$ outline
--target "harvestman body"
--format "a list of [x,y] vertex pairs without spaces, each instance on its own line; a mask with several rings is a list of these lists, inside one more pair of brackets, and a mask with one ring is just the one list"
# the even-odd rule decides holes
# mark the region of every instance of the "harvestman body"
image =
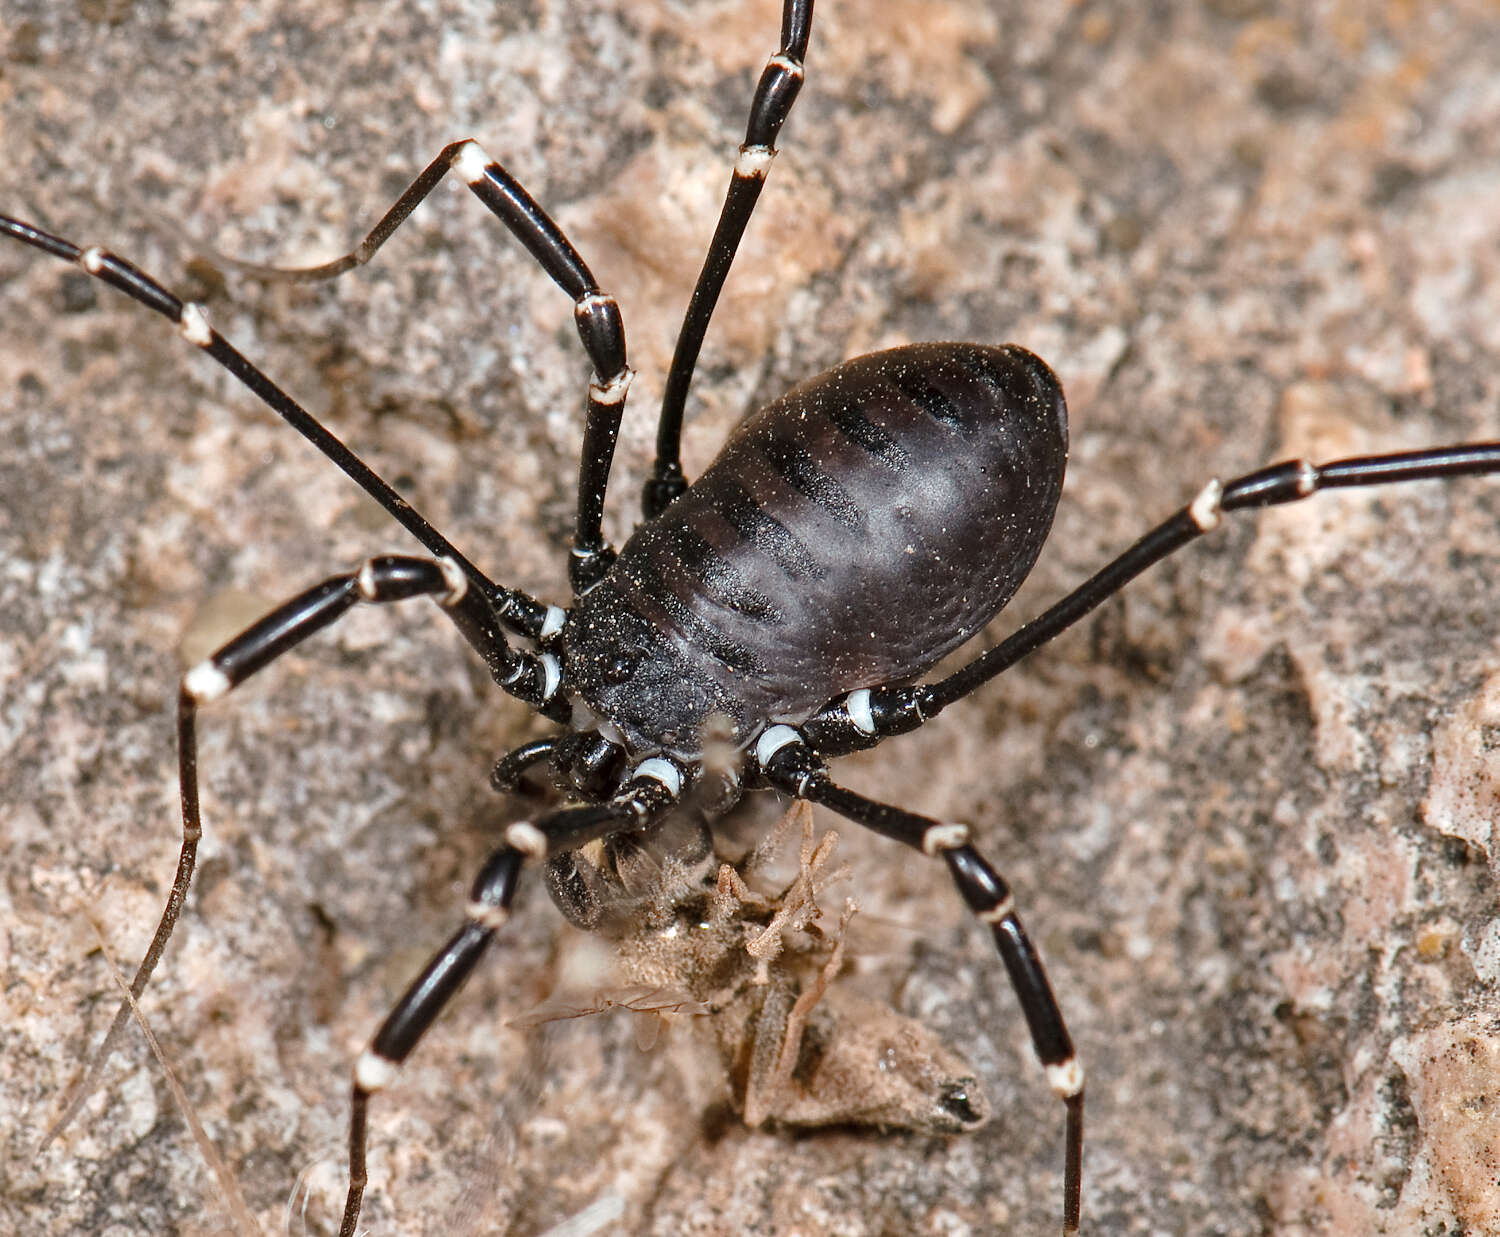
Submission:
[[[574,605],[566,610],[494,583],[337,439],[213,330],[202,311],[111,252],[78,246],[22,221],[0,216],[0,233],[72,263],[159,313],[323,451],[419,541],[431,557],[380,556],[285,603],[184,675],[177,712],[184,835],[174,888],[131,990],[143,992],[187,897],[200,835],[195,736],[197,711],[357,604],[433,598],[482,659],[498,686],[561,725],[560,732],[503,756],[491,780],[508,790],[527,769],[543,764],[583,803],[512,825],[475,880],[462,924],[407,990],[354,1066],[348,1191],[340,1234],[353,1237],[362,1203],[368,1099],[386,1086],[505,924],[522,869],[605,838],[651,833],[691,792],[722,810],[748,789],[771,788],[813,802],[945,863],[965,903],[993,934],[1049,1082],[1066,1110],[1062,1230],[1078,1232],[1081,1206],[1084,1077],[1040,960],[1023,928],[1007,883],[974,847],[967,825],[930,819],[850,792],[830,779],[826,761],[917,728],[1070,626],[1149,566],[1218,526],[1225,512],[1297,501],[1321,489],[1500,472],[1500,442],[1320,463],[1290,460],[1203,490],[1190,502],[1040,616],[942,680],[907,684],[981,629],[1010,598],[1042,549],[1060,492],[1068,440],[1062,390],[1045,363],[1018,346],[922,344],[856,359],[804,383],[745,422],[701,479],[687,485],[678,446],[689,381],[715,304],[800,88],[811,29],[812,0],[785,0],[780,46],[761,77],[722,213],[681,329],[660,414],[656,462],[643,494],[646,520],[617,555],[600,533],[606,484],[630,378],[621,313],[556,225],[511,175],[470,140],[445,147],[354,252],[326,266],[277,276],[328,279],[365,262],[450,170],[455,171],[568,294],[591,369],[570,570]],[[96,1078],[129,1014],[123,1006],[90,1070]]]

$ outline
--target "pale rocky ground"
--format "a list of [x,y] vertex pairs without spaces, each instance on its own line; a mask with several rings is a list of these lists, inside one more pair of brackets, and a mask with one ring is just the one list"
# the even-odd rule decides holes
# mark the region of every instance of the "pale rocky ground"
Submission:
[[[970,822],[1013,881],[1091,1073],[1085,1230],[1095,1234],[1474,1235],[1500,1230],[1500,939],[1491,830],[1500,775],[1500,482],[1480,480],[1350,494],[1247,519],[1150,574],[1064,639],[927,729],[842,767],[853,786]],[[1500,435],[1500,12],[1493,3],[1013,3],[1009,0],[821,0],[805,89],[708,347],[691,410],[690,465],[700,469],[732,421],[802,377],[857,352],[918,338],[1017,339],[1052,360],[1072,398],[1073,462],[1054,537],[1013,613],[1033,614],[1203,483],[1294,453],[1317,458]],[[613,518],[628,528],[670,345],[779,16],[769,0],[385,3],[0,0],[0,209],[117,250],[206,300],[219,327],[368,455],[484,567],[559,600],[584,371],[562,296],[464,192],[443,190],[363,274],[311,290],[216,279],[198,253],[297,264],[340,253],[446,140],[477,135],[554,211],[625,311],[638,378],[622,446]],[[317,456],[150,314],[40,254],[0,246],[0,1137],[0,1226],[23,1233],[210,1234],[240,1229],[138,1032],[77,1124],[39,1158],[32,1150],[115,1005],[104,957],[132,965],[161,906],[176,849],[172,700],[180,667],[278,598],[404,539]],[[1062,1131],[998,964],[940,870],[847,828],[841,849],[872,933],[854,981],[922,1019],[978,1069],[998,1117],[969,1137],[748,1131],[731,1117],[713,1049],[682,1034],[642,1055],[623,1016],[562,1023],[544,1046],[505,1025],[549,990],[572,935],[536,887],[490,963],[375,1108],[370,1233],[546,1233],[593,1205],[621,1233],[906,1235],[1055,1232]],[[207,833],[197,891],[144,1009],[261,1232],[277,1233],[299,1177],[312,1193],[291,1231],[328,1232],[339,1197],[348,1064],[407,979],[456,921],[465,885],[510,811],[484,784],[493,755],[544,728],[497,693],[428,606],[354,616],[214,709],[203,725]]]

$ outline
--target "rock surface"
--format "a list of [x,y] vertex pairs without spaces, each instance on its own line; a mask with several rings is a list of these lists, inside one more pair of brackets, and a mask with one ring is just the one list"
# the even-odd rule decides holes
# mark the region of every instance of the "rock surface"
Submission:
[[[1232,522],[927,730],[842,766],[852,786],[969,822],[1015,886],[1090,1072],[1085,1231],[1243,1235],[1473,1233],[1494,1230],[1500,957],[1492,860],[1500,683],[1500,483],[1483,480],[1355,492]],[[707,345],[690,411],[689,469],[700,470],[731,423],[802,377],[862,351],[916,339],[1018,340],[1050,359],[1070,394],[1074,457],[1053,541],[997,633],[1045,605],[1214,477],[1300,453],[1317,459],[1500,435],[1500,26],[1493,4],[1171,2],[1142,7],[973,0],[821,0],[804,91]],[[462,189],[441,189],[366,271],[314,289],[220,277],[203,253],[298,265],[341,253],[448,139],[476,135],[551,209],[624,310],[637,378],[612,497],[616,535],[630,526],[672,340],[779,17],[769,0],[380,3],[0,2],[0,210],[120,252],[205,301],[218,327],[357,447],[462,547],[501,578],[560,600],[585,370],[562,296]],[[116,1003],[102,953],[132,967],[160,910],[178,841],[171,705],[180,669],[276,600],[371,553],[411,545],[321,459],[151,314],[41,254],[0,244],[0,976],[0,1222],[9,1231],[125,1236],[243,1232],[137,1031],[79,1121],[39,1157],[34,1148]],[[625,1020],[589,1017],[537,1038],[505,1026],[552,987],[567,928],[535,887],[493,959],[374,1109],[370,1233],[575,1233],[871,1235],[1056,1232],[1062,1131],[1001,969],[939,868],[843,829],[862,917],[885,922],[856,979],[935,1030],[980,1071],[997,1117],[967,1137],[750,1131],[728,1116],[719,1066],[680,1037],[642,1055]],[[489,761],[544,728],[497,694],[430,607],[356,614],[214,708],[203,724],[206,832],[197,890],[143,1008],[259,1229],[305,1231],[336,1228],[350,1061],[403,985],[457,919],[465,885],[511,810],[485,788]]]

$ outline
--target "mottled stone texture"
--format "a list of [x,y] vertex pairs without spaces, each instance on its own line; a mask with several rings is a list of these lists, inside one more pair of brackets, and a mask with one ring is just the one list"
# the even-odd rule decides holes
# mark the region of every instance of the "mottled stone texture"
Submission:
[[[1491,853],[1500,719],[1500,483],[1480,481],[1354,493],[1232,523],[928,730],[843,766],[852,785],[969,822],[1013,881],[1091,1072],[1085,1213],[1094,1234],[1451,1234],[1495,1232],[1500,948]],[[919,338],[1016,339],[1052,361],[1072,399],[1073,463],[1052,543],[997,633],[1075,582],[1206,481],[1294,453],[1324,457],[1497,435],[1500,409],[1500,17],[1492,2],[821,0],[805,89],[709,342],[691,409],[690,468],[699,471],[732,421],[806,375],[859,352]],[[366,272],[314,289],[221,278],[197,254],[297,264],[339,253],[447,139],[476,134],[554,211],[625,311],[638,378],[621,448],[614,532],[629,526],[674,327],[707,239],[757,70],[776,43],[772,0],[447,0],[331,5],[319,0],[0,0],[0,208],[130,256],[206,301],[217,324],[395,480],[475,559],[507,580],[560,598],[584,370],[563,297],[464,192],[441,190]],[[29,1233],[204,1234],[237,1230],[138,1032],[79,1122],[39,1158],[32,1149],[115,1004],[101,950],[132,966],[163,900],[177,843],[171,701],[180,667],[276,598],[405,539],[310,450],[148,313],[38,253],[0,247],[0,1227]],[[941,869],[848,829],[842,846],[870,933],[857,982],[933,1027],[978,1069],[998,1115],[969,1137],[749,1131],[731,1117],[713,1050],[682,1035],[642,1055],[624,1015],[560,1024],[544,1046],[505,1025],[553,986],[566,928],[534,887],[499,951],[374,1111],[370,1232],[541,1234],[595,1202],[624,1208],[612,1231],[659,1234],[1036,1234],[1056,1229],[1062,1127],[989,944],[964,915]],[[203,727],[207,835],[195,898],[144,1005],[168,1058],[264,1232],[280,1231],[292,1186],[306,1173],[308,1232],[328,1232],[339,1195],[348,1064],[380,1015],[457,917],[464,884],[508,816],[484,785],[493,755],[544,728],[501,698],[426,603],[351,618],[212,710]]]

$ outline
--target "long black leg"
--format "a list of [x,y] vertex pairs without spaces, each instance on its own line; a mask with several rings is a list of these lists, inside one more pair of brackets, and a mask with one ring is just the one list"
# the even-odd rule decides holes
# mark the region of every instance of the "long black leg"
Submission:
[[[131,984],[131,997],[140,998],[174,930],[192,880],[201,828],[197,770],[196,718],[199,707],[220,698],[251,675],[361,603],[390,603],[421,596],[433,597],[471,642],[480,648],[493,675],[507,691],[560,721],[571,709],[557,690],[561,673],[553,655],[509,649],[498,629],[486,599],[474,589],[456,564],[406,556],[382,556],[367,561],[359,570],[325,580],[275,609],[183,675],[178,701],[178,753],[183,832],[177,868],[170,894],[151,941]],[[97,1082],[129,1019],[129,1003],[123,1001],[103,1042],[67,1105],[46,1135],[44,1146],[73,1118]]]
[[813,0],[784,0],[780,47],[764,68],[752,102],[748,125],[717,225],[679,334],[665,386],[658,428],[656,461],[643,492],[643,509],[648,518],[660,512],[688,486],[680,460],[680,441],[685,403],[691,379],[712,314],[775,154],[775,139],[790,112],[803,83],[805,59],[811,31]]
[[629,774],[624,789],[605,803],[563,809],[531,822],[519,822],[507,827],[505,843],[488,858],[472,886],[463,926],[441,947],[392,1009],[358,1060],[353,1073],[349,1142],[349,1184],[339,1237],[354,1237],[366,1181],[367,1118],[370,1097],[390,1084],[413,1049],[471,973],[509,914],[522,866],[527,859],[541,860],[624,830],[644,830],[676,801],[683,787],[683,772],[674,763],[659,757],[644,761]]
[[331,624],[357,604],[395,602],[421,596],[432,597],[479,654],[499,687],[556,721],[568,720],[572,708],[561,692],[562,667],[553,653],[513,649],[507,642],[485,596],[473,588],[459,566],[448,561],[390,555],[369,559],[356,571],[331,577],[276,608],[185,674],[183,686],[197,704],[211,702],[313,634]]
[[1084,1091],[1084,1075],[1041,960],[1022,925],[1008,884],[971,844],[967,825],[935,820],[863,797],[832,782],[822,761],[796,729],[774,725],[763,733],[755,751],[760,768],[769,782],[792,795],[824,806],[878,833],[934,857],[943,858],[962,897],[975,916],[989,926],[1028,1025],[1036,1055],[1043,1066],[1050,1086],[1066,1107],[1063,1201],[1063,1234],[1077,1234],[1080,1222]]
[[155,279],[119,256],[99,248],[84,248],[23,221],[0,215],[0,236],[7,236],[71,263],[175,323],[182,337],[205,352],[307,439],[389,513],[435,557],[453,560],[488,599],[497,617],[513,631],[538,639],[560,621],[560,612],[520,592],[499,587],[464,556],[403,498],[341,441],[210,326],[203,306],[182,300]]
[[189,889],[195,869],[197,847],[202,835],[197,779],[196,703],[184,685],[179,692],[177,725],[182,837],[174,880],[156,930],[130,984],[130,1000],[122,1000],[103,1041],[93,1055],[83,1075],[70,1088],[63,1109],[48,1127],[38,1148],[38,1154],[70,1124],[97,1087],[109,1061],[118,1046],[131,1015],[130,1003],[141,997],[173,931]]
[[367,262],[452,169],[458,173],[491,212],[498,217],[573,302],[575,323],[592,368],[579,480],[577,518],[569,571],[575,593],[583,592],[605,574],[615,557],[602,538],[603,504],[625,400],[632,374],[627,365],[623,322],[615,299],[602,291],[587,266],[555,222],[517,180],[470,138],[446,145],[354,249],[342,257],[316,267],[293,269],[234,263],[236,267],[263,278],[313,281],[333,278]]
[[1492,441],[1381,455],[1356,457],[1315,465],[1302,460],[1283,461],[1224,483],[1212,480],[1193,501],[1145,535],[1071,593],[994,647],[947,677],[930,684],[862,690],[837,698],[801,727],[818,751],[828,756],[868,747],[891,735],[911,731],[1063,632],[1121,589],[1144,570],[1219,526],[1223,513],[1301,501],[1322,490],[1500,473],[1500,443]]

